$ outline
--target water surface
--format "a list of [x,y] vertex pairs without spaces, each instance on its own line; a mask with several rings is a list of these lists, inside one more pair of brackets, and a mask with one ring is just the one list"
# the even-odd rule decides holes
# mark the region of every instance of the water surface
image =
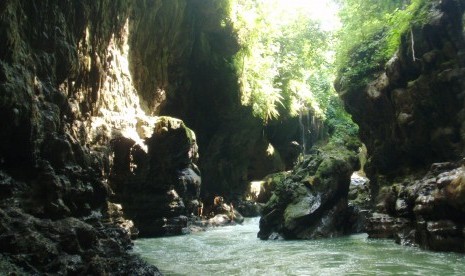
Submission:
[[244,225],[222,227],[213,229],[206,232],[177,237],[136,240],[134,251],[139,254],[150,263],[154,264],[166,275],[465,275],[465,255],[450,253],[436,253],[398,245],[391,240],[371,240],[364,234],[332,239],[328,239],[309,241],[261,241],[256,237],[258,230],[258,217],[245,220]]

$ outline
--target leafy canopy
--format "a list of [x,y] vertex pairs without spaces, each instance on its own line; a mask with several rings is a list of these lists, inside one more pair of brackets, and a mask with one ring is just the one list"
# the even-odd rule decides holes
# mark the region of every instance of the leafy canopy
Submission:
[[398,48],[400,44],[401,36],[408,32],[416,24],[424,23],[427,16],[428,6],[429,1],[425,0],[384,0],[380,1],[354,0],[337,0],[341,8],[339,15],[342,22],[342,28],[338,34],[338,43],[336,61],[339,73],[343,75],[352,82],[363,84],[363,79],[369,78],[371,73],[379,70],[394,53]]
[[242,47],[235,59],[241,90],[241,100],[243,104],[252,106],[253,111],[256,116],[262,118],[265,123],[281,115],[290,116],[295,116],[301,111],[310,109],[316,117],[324,118],[331,97],[334,93],[331,85],[333,73],[332,60],[332,55],[329,49],[333,41],[332,34],[321,29],[318,23],[310,18],[305,13],[297,11],[290,13],[282,9],[282,0],[231,0],[231,6],[230,19],[237,32],[238,40]]

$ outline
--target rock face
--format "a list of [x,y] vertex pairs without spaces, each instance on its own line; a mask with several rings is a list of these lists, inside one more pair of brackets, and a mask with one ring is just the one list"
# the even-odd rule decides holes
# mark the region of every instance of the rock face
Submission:
[[135,141],[125,138],[116,139],[112,141],[114,156],[115,169],[110,176],[110,183],[115,193],[114,201],[122,204],[128,217],[133,219],[142,236],[155,236],[181,234],[186,231],[187,223],[187,216],[197,212],[199,200],[201,180],[199,171],[195,163],[198,159],[198,150],[194,132],[185,126],[181,120],[168,117],[158,117],[152,127],[153,131],[151,136],[145,138],[146,152]]
[[[428,168],[431,163],[440,161],[460,159],[464,153],[464,118],[465,111],[463,98],[464,72],[464,38],[462,32],[462,14],[465,6],[462,1],[449,0],[447,1],[432,1],[432,9],[429,23],[416,28],[404,36],[398,52],[386,65],[385,71],[376,73],[376,79],[366,86],[348,85],[340,83],[336,85],[345,102],[347,108],[359,126],[361,139],[366,145],[371,158],[367,168],[369,172],[387,174],[407,168]],[[415,55],[411,56],[413,46]]]
[[45,272],[55,274],[61,273],[68,274],[102,275],[110,271],[114,273],[141,275],[158,275],[159,273],[157,269],[148,265],[135,256],[127,254],[127,250],[132,247],[132,242],[124,229],[111,223],[98,223],[99,218],[95,217],[92,222],[70,217],[54,220],[38,218],[25,213],[20,208],[12,207],[0,208],[1,231],[0,240],[2,261],[6,261],[16,265],[3,272],[16,272],[22,274],[41,274]]
[[349,193],[348,197],[349,201],[349,220],[348,224],[351,225],[350,233],[361,233],[366,231],[366,225],[368,216],[371,214],[371,208],[372,202],[369,179],[364,176],[362,172],[358,171],[351,175],[351,183],[349,187]]
[[[155,1],[134,1],[134,18],[129,23],[131,35],[129,40],[131,62],[130,66],[135,85],[150,114],[168,116],[182,119],[197,135],[197,142],[201,151],[198,164],[202,174],[202,197],[207,198],[222,195],[233,198],[240,198],[246,189],[249,182],[292,166],[297,156],[289,143],[299,137],[298,120],[283,123],[279,121],[276,128],[282,129],[284,124],[287,128],[285,132],[288,136],[277,139],[274,130],[264,129],[263,122],[254,117],[249,107],[243,107],[240,101],[237,73],[233,67],[234,56],[240,47],[231,21],[227,19],[228,1],[178,0],[157,0]],[[271,147],[273,151],[267,150]]]
[[158,274],[157,269],[128,254],[131,243],[130,236],[137,234],[129,221],[122,216],[125,207],[108,202],[111,189],[108,185],[108,175],[121,165],[113,163],[109,140],[120,137],[139,142],[143,129],[137,132],[137,126],[154,119],[146,116],[133,83],[128,63],[129,17],[132,11],[130,1],[62,1],[46,0],[39,3],[9,0],[0,4],[0,140],[0,212],[0,251],[2,265],[27,274]]
[[[225,1],[156,0],[152,1],[107,0],[95,1],[53,0],[34,1],[6,0],[0,3],[0,209],[0,265],[14,267],[30,274],[133,274],[156,273],[156,269],[127,254],[131,236],[137,235],[137,224],[141,224],[141,235],[183,232],[187,217],[195,207],[200,185],[200,174],[195,164],[197,151],[192,133],[181,121],[167,118],[157,120],[157,115],[172,115],[182,119],[199,134],[198,143],[208,157],[199,162],[209,175],[203,177],[208,189],[240,195],[250,177],[259,177],[282,168],[279,154],[268,151],[270,142],[260,132],[261,123],[252,117],[250,110],[240,107],[237,95],[237,76],[230,64],[238,45],[228,20],[223,20],[225,16]],[[252,157],[266,165],[259,168],[251,168]],[[21,244],[23,231],[31,240],[30,244]],[[145,206],[137,207],[132,191]],[[86,245],[76,230],[90,239]],[[140,266],[140,271],[134,270],[131,259]],[[134,221],[127,220],[122,212],[129,214]],[[143,189],[136,192],[129,184]],[[42,252],[50,253],[48,258]]]
[[[349,150],[342,146],[335,148],[327,146],[308,155],[299,163],[295,166],[294,170],[283,178],[277,183],[273,194],[262,210],[262,217],[260,221],[260,231],[257,236],[262,239],[275,239],[281,237],[288,239],[310,239],[339,236],[347,232],[348,206],[348,194],[350,182],[350,177],[353,171],[357,169],[358,159],[355,151],[357,147],[353,147]],[[280,179],[279,176],[272,179]]]
[[[465,155],[465,113],[464,90],[465,84],[463,18],[465,2],[457,0],[427,2],[431,5],[427,23],[413,28],[403,38],[398,52],[385,66],[385,70],[376,73],[369,85],[337,83],[337,88],[344,100],[346,107],[360,128],[360,137],[368,149],[369,158],[366,168],[367,174],[371,181],[370,188],[378,206],[369,223],[369,232],[371,237],[395,237],[399,242],[407,244],[416,244],[428,249],[463,251],[464,238],[463,231],[463,209],[447,196],[449,190],[458,191],[447,184],[457,175],[459,170],[457,162]],[[448,162],[443,166],[435,163]]]
[[424,177],[406,179],[402,182],[389,187],[384,187],[379,195],[376,211],[368,220],[367,230],[370,237],[383,238],[394,238],[399,244],[419,245],[423,248],[439,251],[448,251],[465,252],[465,240],[464,236],[465,226],[464,222],[465,216],[465,194],[463,188],[465,184],[465,167],[459,163],[435,163]]

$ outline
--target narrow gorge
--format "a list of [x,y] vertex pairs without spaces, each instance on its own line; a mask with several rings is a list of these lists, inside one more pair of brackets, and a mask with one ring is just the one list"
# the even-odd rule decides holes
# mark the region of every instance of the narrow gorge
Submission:
[[[156,255],[148,258],[138,247],[151,248],[150,238],[172,236],[178,247],[184,243],[176,239],[223,227],[227,232],[256,216],[259,224],[255,246],[287,240],[321,240],[366,232],[371,239],[393,239],[398,244],[434,251],[465,253],[465,0],[437,0],[387,1],[392,4],[383,11],[394,24],[393,30],[367,30],[360,44],[344,47],[335,45],[342,35],[306,15],[283,16],[282,1],[212,0],[2,0],[0,10],[0,274],[19,275],[161,275]],[[358,0],[340,0],[330,4],[338,8],[344,30],[353,23]],[[399,38],[391,52],[380,54],[381,45],[389,35]],[[199,264],[195,271],[211,271]]]

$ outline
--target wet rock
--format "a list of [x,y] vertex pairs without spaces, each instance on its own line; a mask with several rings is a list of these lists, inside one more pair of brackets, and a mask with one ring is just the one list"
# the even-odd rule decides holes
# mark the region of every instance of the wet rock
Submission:
[[369,185],[369,179],[363,176],[361,172],[354,172],[351,177],[351,183],[349,187],[349,191],[348,196],[349,204],[348,202],[349,207],[348,212],[349,216],[348,225],[351,225],[351,229],[349,231],[352,233],[360,233],[365,231],[367,218],[371,211],[371,206],[372,202],[371,197],[371,191]]
[[409,220],[403,218],[399,218],[391,217],[390,215],[377,213],[374,213],[369,217],[367,226],[368,230],[369,237],[374,238],[395,238],[399,231],[406,227],[412,227],[412,226]]
[[328,146],[315,154],[306,156],[282,181],[278,182],[272,196],[263,208],[258,237],[262,239],[269,239],[275,232],[287,239],[310,239],[339,236],[347,232],[348,210],[348,194],[351,174],[357,166],[358,160],[355,151],[350,151],[341,146],[337,150]]
[[126,250],[131,247],[132,243],[127,232],[116,226],[91,225],[79,219],[69,218],[54,221],[46,219],[39,219],[25,213],[19,208],[0,208],[0,242],[2,253],[11,263],[20,267],[29,273],[36,274],[48,273],[55,274],[92,274],[96,272],[105,273],[109,271],[119,271],[124,274],[133,271],[149,271],[154,275],[159,274],[158,270],[127,254]]
[[236,206],[237,211],[245,217],[255,217],[260,216],[261,208],[262,210],[262,205],[256,202],[252,201],[239,201],[234,204],[234,206]]
[[229,216],[225,214],[219,214],[217,215],[216,215],[212,218],[208,220],[208,222],[210,225],[217,226],[222,226],[229,225],[231,222],[231,220]]
[[139,231],[135,226],[132,220],[129,220],[124,217],[123,208],[122,210],[122,205],[109,202],[108,201],[107,211],[108,217],[110,222],[115,224],[122,228],[126,231],[128,232],[132,239],[134,239],[138,236],[139,232]]
[[185,126],[181,120],[168,117],[160,117],[151,125],[146,126],[146,151],[133,140],[123,137],[113,140],[114,164],[110,177],[111,185],[115,192],[113,201],[123,205],[127,217],[132,220],[139,231],[139,235],[146,237],[151,236],[178,235],[186,232],[187,222],[184,218],[192,214],[196,214],[198,208],[201,183],[200,172],[195,163],[198,159],[198,149],[194,132]]
[[206,210],[206,215],[210,218],[215,217],[219,215],[223,215],[228,217],[230,222],[233,222],[241,224],[244,220],[243,216],[234,205],[232,202],[228,203],[224,201],[223,197],[217,195],[214,199],[213,204],[212,206],[208,206]]
[[188,218],[185,216],[177,216],[179,217],[174,217],[164,220],[164,225],[162,226],[164,229],[164,234],[165,236],[178,235],[187,234],[189,233],[188,226]]
[[349,227],[347,231],[350,233],[362,233],[366,232],[367,222],[368,218],[371,213],[371,209],[360,209],[360,207],[355,205],[353,205],[349,202],[347,213],[348,213],[347,226]]
[[409,245],[417,245],[423,248],[431,250],[465,252],[465,238],[462,232],[464,225],[465,214],[462,208],[460,197],[461,192],[456,190],[457,185],[460,185],[463,173],[465,169],[460,163],[442,163],[432,165],[431,170],[422,177],[415,179],[409,178],[409,185],[394,185],[387,188],[392,207],[379,209],[386,211],[392,210],[387,214],[374,213],[368,220],[367,230],[370,237],[395,238],[397,243]]
[[239,224],[243,224],[244,219],[240,213],[234,210],[234,215],[231,220],[231,212],[227,213],[213,214],[207,217],[199,218],[201,217],[190,217],[188,223],[188,232],[193,233],[203,231],[208,231],[209,228],[216,227],[230,226]]

